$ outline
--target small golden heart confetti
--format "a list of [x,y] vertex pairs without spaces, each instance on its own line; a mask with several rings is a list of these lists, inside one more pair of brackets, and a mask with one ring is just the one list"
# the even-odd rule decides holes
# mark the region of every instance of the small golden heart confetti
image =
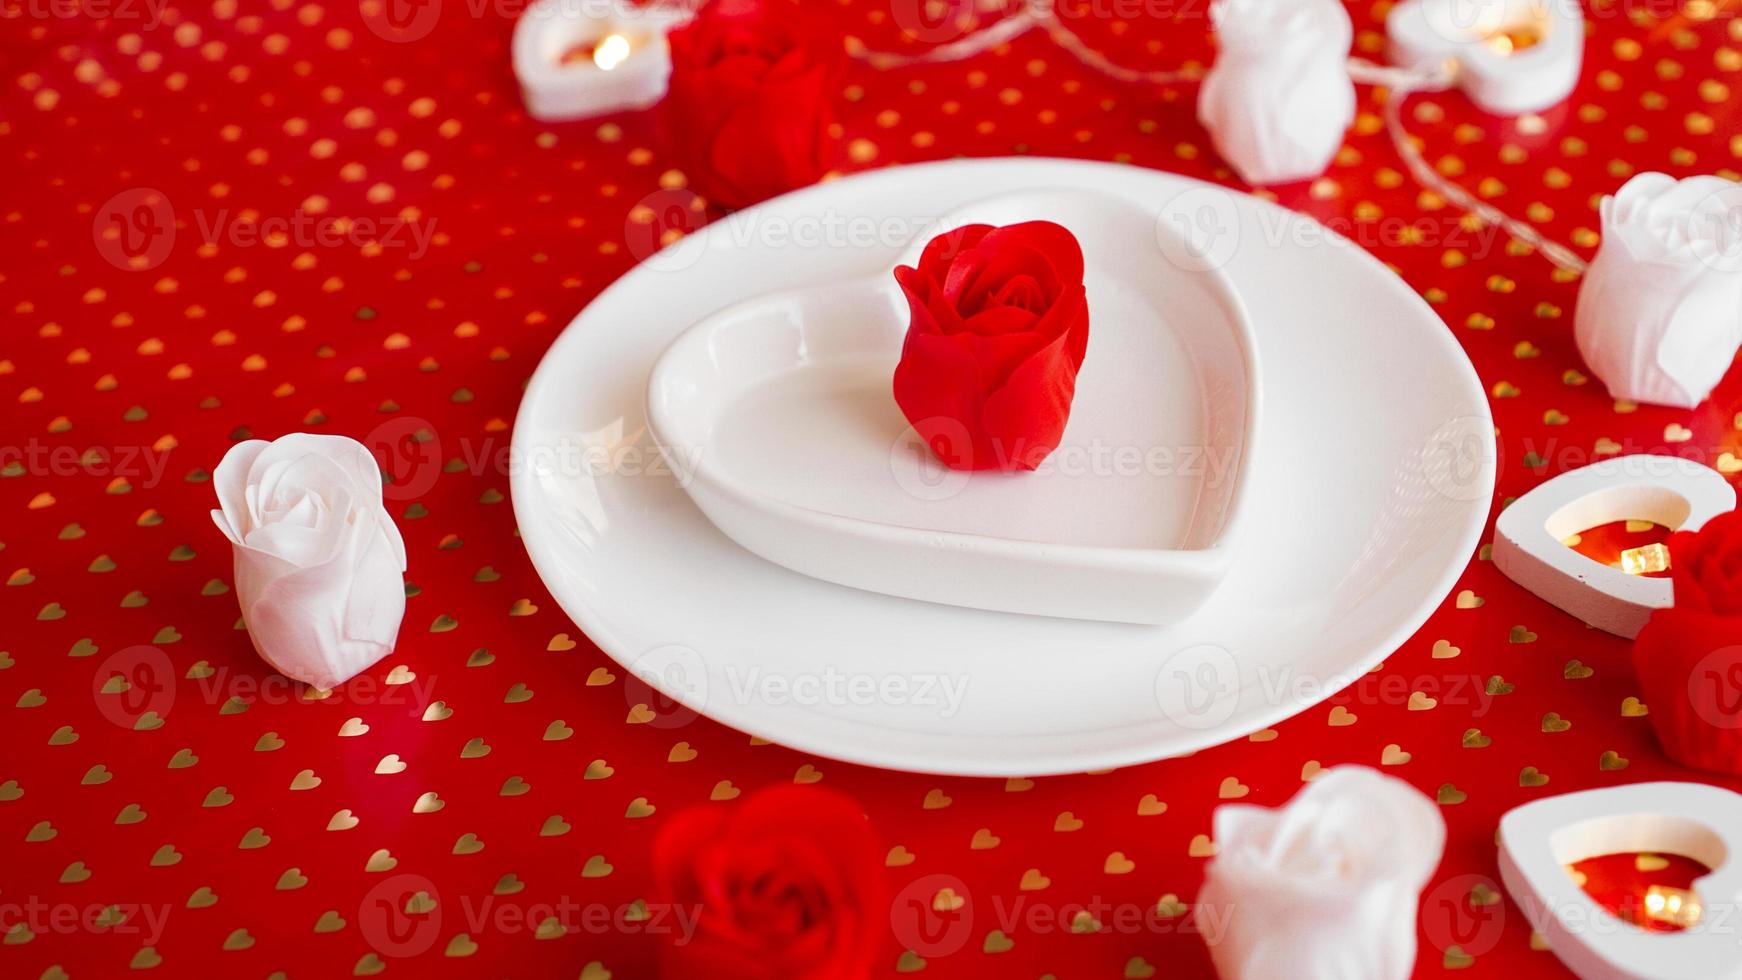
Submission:
[[467,957],[476,953],[479,947],[477,943],[466,933],[459,933],[450,940],[444,952],[445,957]]
[[1412,754],[1404,750],[1397,743],[1391,743],[1386,745],[1382,751],[1381,758],[1382,765],[1390,766],[1406,764],[1412,760]]
[[454,855],[468,855],[481,851],[485,845],[474,833],[465,833],[458,838],[452,850]]
[[1436,801],[1442,805],[1456,805],[1464,803],[1468,798],[1466,793],[1459,789],[1453,784],[1448,782],[1441,785],[1436,792]]
[[1029,868],[1023,874],[1019,883],[1019,891],[1032,891],[1043,890],[1051,885],[1051,880],[1036,868]]
[[998,847],[1002,840],[992,833],[989,828],[979,828],[973,835],[970,840],[969,846],[971,850],[986,850]]
[[945,887],[940,889],[934,894],[931,904],[932,910],[940,912],[952,912],[961,909],[966,903],[966,899],[955,892],[953,888]]
[[586,861],[582,870],[582,878],[596,878],[608,876],[615,868],[608,863],[602,854],[595,854]]
[[1557,712],[1547,712],[1541,720],[1541,730],[1545,733],[1556,733],[1568,731],[1572,726],[1571,722],[1562,718]]
[[1669,861],[1660,855],[1648,853],[1640,853],[1635,856],[1635,867],[1637,871],[1644,873],[1653,873],[1661,871],[1669,867]]
[[1518,781],[1521,787],[1533,788],[1545,785],[1551,780],[1548,774],[1540,772],[1535,766],[1526,766],[1521,770]]
[[1221,782],[1218,792],[1219,799],[1237,799],[1245,797],[1249,792],[1249,787],[1243,785],[1235,776],[1228,776]]
[[1642,717],[1649,714],[1649,707],[1635,696],[1629,696],[1623,700],[1620,713],[1622,717]]
[[1167,809],[1167,805],[1154,794],[1145,794],[1140,800],[1137,806],[1137,813],[1141,816],[1151,816],[1163,814]]
[[337,810],[327,824],[327,831],[341,831],[353,829],[359,825],[360,821],[349,808]]
[[1603,771],[1617,771],[1627,768],[1631,761],[1613,750],[1607,750],[1602,753],[1599,759],[1599,769]]
[[727,801],[735,798],[740,795],[740,790],[732,784],[731,780],[719,780],[710,792],[709,799],[713,801]]

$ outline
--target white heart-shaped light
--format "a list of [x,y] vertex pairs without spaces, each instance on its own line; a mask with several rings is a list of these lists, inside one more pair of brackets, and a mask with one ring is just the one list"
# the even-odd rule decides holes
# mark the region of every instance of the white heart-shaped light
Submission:
[[[1500,872],[1507,891],[1562,962],[1583,980],[1734,980],[1742,975],[1742,953],[1728,918],[1742,897],[1742,796],[1716,786],[1681,782],[1656,782],[1570,793],[1533,802],[1510,811],[1500,820]],[[1622,920],[1595,902],[1565,870],[1571,864],[1602,855],[1641,852],[1679,855],[1699,861],[1713,870],[1691,884],[1707,912],[1706,919],[1681,932],[1648,932]]]
[[[1579,0],[1406,0],[1392,9],[1386,20],[1392,62],[1403,67],[1430,70],[1452,61],[1451,84],[1463,90],[1478,106],[1493,114],[1514,115],[1543,110],[1564,100],[1573,90],[1579,75],[1585,39],[1584,18]],[[1525,34],[1535,42],[1520,48],[1512,37]]]
[[[516,23],[512,41],[512,61],[529,115],[543,121],[557,121],[650,106],[664,96],[672,67],[666,33],[691,15],[668,6],[641,7],[619,0],[537,0]],[[563,58],[581,45],[599,45],[612,37],[610,50],[600,47],[598,57],[583,58],[566,65]]]
[[1736,507],[1736,492],[1721,474],[1701,464],[1674,456],[1639,454],[1618,457],[1560,475],[1536,487],[1506,508],[1498,518],[1492,557],[1497,568],[1521,586],[1594,627],[1632,639],[1655,611],[1673,603],[1672,581],[1631,574],[1582,555],[1563,544],[1566,538],[1600,525],[1623,520],[1649,520],[1672,529],[1697,530],[1709,520]]
[[[692,498],[723,532],[756,554],[814,577],[878,592],[977,608],[1125,622],[1158,623],[1180,620],[1212,593],[1228,569],[1250,466],[1258,393],[1254,345],[1243,307],[1220,272],[1177,265],[1167,256],[1191,254],[1157,213],[1119,198],[1088,191],[1034,191],[991,199],[935,222],[913,238],[909,262],[935,233],[972,223],[1059,222],[1077,235],[1085,256],[1091,334],[1069,423],[1059,449],[1032,474],[944,470],[918,439],[895,403],[890,385],[908,323],[908,310],[888,267],[879,265],[863,279],[767,296],[711,315],[683,334],[660,358],[650,376],[647,405],[650,428]],[[728,222],[703,234],[783,234],[797,241],[800,228],[737,228]]]

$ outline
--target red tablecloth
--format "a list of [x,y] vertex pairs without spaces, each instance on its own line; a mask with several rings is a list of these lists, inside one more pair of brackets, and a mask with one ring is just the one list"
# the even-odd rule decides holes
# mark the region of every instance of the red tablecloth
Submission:
[[[1419,970],[1500,977],[1559,970],[1497,887],[1493,829],[1507,808],[1557,792],[1657,778],[1700,778],[1665,761],[1639,705],[1627,647],[1519,591],[1478,555],[1438,614],[1377,673],[1283,726],[1193,757],[1101,774],[1003,782],[902,775],[806,757],[700,719],[679,729],[633,724],[622,672],[556,611],[515,537],[502,460],[519,393],[545,346],[584,303],[634,262],[624,228],[637,201],[683,179],[650,113],[550,126],[524,116],[506,51],[517,4],[448,1],[420,41],[389,44],[351,3],[158,4],[6,0],[3,27],[0,403],[5,405],[0,496],[0,975],[94,976],[153,966],[159,975],[330,975],[372,971],[640,977],[650,971],[659,921],[641,919],[651,837],[671,812],[771,783],[816,778],[861,800],[887,842],[892,890],[932,875],[956,876],[972,922],[962,949],[917,960],[889,935],[881,968],[947,976],[1135,977],[1207,973],[1204,945],[1177,908],[1198,890],[1211,812],[1224,799],[1280,804],[1321,766],[1378,765],[1439,797],[1451,831],[1446,857],[1425,900]],[[1277,196],[1358,238],[1430,299],[1490,385],[1502,439],[1502,496],[1590,460],[1599,440],[1719,461],[1742,440],[1742,380],[1694,412],[1618,406],[1582,370],[1569,330],[1576,289],[1539,258],[1474,231],[1403,176],[1364,87],[1359,121],[1328,175]],[[419,439],[392,468],[415,496],[395,499],[415,585],[396,654],[318,702],[264,667],[239,629],[227,544],[211,524],[208,473],[234,440],[297,430]],[[1596,242],[1596,201],[1633,171],[1726,172],[1742,148],[1729,95],[1742,63],[1742,26],[1720,2],[1696,20],[1665,4],[1598,4],[1580,91],[1541,118],[1492,119],[1455,94],[1413,98],[1406,115],[1438,169],[1588,253]],[[841,95],[844,172],[956,155],[1045,154],[1117,160],[1231,182],[1191,114],[1192,92],[1128,88],[1087,71],[1037,34],[967,63],[882,73],[855,66]],[[1208,55],[1204,2],[1097,6],[1078,29],[1122,62],[1163,68]],[[888,4],[829,5],[842,30],[887,48],[901,41]],[[1384,3],[1355,7],[1359,52],[1381,57]]]

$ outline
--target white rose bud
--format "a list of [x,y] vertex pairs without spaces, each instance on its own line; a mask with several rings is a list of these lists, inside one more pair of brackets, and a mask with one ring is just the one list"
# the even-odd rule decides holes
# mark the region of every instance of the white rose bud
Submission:
[[1353,34],[1349,15],[1338,0],[1217,0],[1210,9],[1220,50],[1202,83],[1197,114],[1222,157],[1250,184],[1272,184],[1312,178],[1322,174],[1341,145],[1355,114],[1356,97],[1346,64]]
[[324,690],[339,686],[392,651],[405,608],[403,573],[407,563],[402,537],[383,505],[381,476],[375,460],[362,444],[347,437],[292,433],[273,441],[251,440],[234,445],[215,470],[214,483],[221,509],[212,512],[215,523],[233,545],[236,590],[251,640],[260,655],[282,674]]
[[1715,176],[1697,176],[1678,181],[1662,173],[1640,173],[1600,203],[1603,241],[1580,286],[1575,317],[1575,336],[1582,356],[1614,398],[1690,409],[1705,400],[1731,366],[1742,340],[1742,186]]
[[1357,765],[1325,770],[1281,809],[1235,804],[1219,806],[1212,820],[1218,854],[1207,867],[1195,915],[1222,980],[1268,980],[1279,977],[1408,980],[1414,967],[1418,897],[1440,861],[1445,839],[1445,824],[1434,802],[1400,780]]

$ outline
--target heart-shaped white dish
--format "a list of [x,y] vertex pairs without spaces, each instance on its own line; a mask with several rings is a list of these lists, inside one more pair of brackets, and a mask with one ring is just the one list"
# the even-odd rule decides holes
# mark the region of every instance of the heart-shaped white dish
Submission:
[[[1742,975],[1742,957],[1730,918],[1742,896],[1742,795],[1714,786],[1682,782],[1656,782],[1570,793],[1523,805],[1505,814],[1499,823],[1500,871],[1507,891],[1557,956],[1582,980],[1734,980]],[[1682,932],[1652,933],[1627,923],[1597,904],[1566,871],[1567,866],[1596,856],[1640,852],[1674,854],[1698,860],[1713,870],[1691,884],[1708,913],[1702,921]]]
[[1497,568],[1524,588],[1590,625],[1627,638],[1634,638],[1656,609],[1668,607],[1674,600],[1671,580],[1631,574],[1596,561],[1564,545],[1565,539],[1594,527],[1621,520],[1647,520],[1677,530],[1697,530],[1712,518],[1736,507],[1736,492],[1722,475],[1703,464],[1673,456],[1637,454],[1618,457],[1562,474],[1531,490],[1507,507],[1496,521],[1493,559]]
[[[1543,110],[1565,100],[1577,83],[1585,40],[1584,20],[1579,0],[1406,0],[1393,8],[1385,20],[1393,64],[1427,70],[1449,61],[1455,62],[1451,85],[1461,89],[1484,111],[1508,116]],[[1526,32],[1536,41],[1528,47],[1515,48],[1508,34]]]
[[1052,220],[1074,231],[1084,251],[1091,333],[1069,425],[1058,450],[1032,474],[947,471],[923,448],[893,400],[891,380],[908,322],[907,306],[889,271],[859,281],[767,296],[712,314],[686,331],[658,358],[646,395],[650,429],[691,497],[723,533],[765,558],[814,577],[877,592],[977,608],[1134,623],[1168,623],[1185,617],[1213,591],[1229,567],[1250,471],[1259,394],[1256,353],[1243,305],[1220,273],[1175,265],[1171,225],[1127,200],[1085,190],[1043,190],[1001,196],[957,211],[919,234],[907,251],[910,263],[934,233],[968,224]]

